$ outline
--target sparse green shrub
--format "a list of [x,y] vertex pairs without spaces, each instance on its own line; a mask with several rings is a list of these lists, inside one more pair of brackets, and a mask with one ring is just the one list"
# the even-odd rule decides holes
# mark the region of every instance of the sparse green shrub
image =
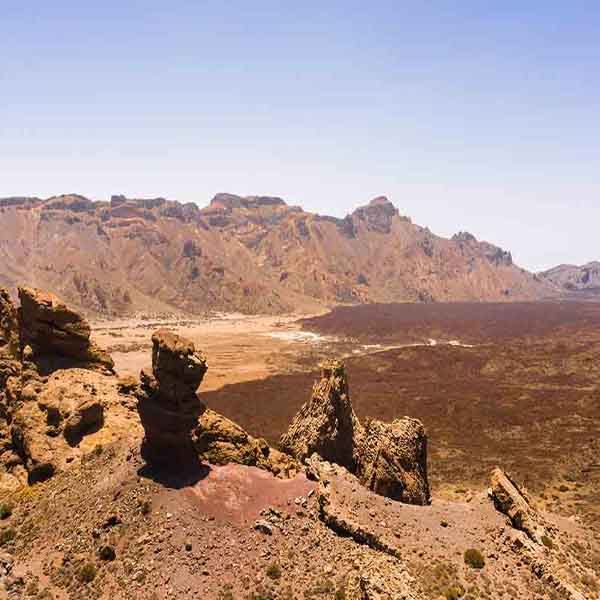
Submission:
[[79,569],[78,574],[78,578],[81,583],[87,584],[91,582],[95,579],[97,572],[95,565],[91,563],[86,563]]
[[281,568],[278,563],[274,562],[268,566],[266,573],[268,577],[274,580],[277,580],[281,578],[282,573]]
[[543,545],[549,549],[552,549],[554,546],[554,544],[550,537],[544,534],[541,538]]
[[3,529],[0,533],[0,547],[11,541],[15,539],[16,535],[16,530],[10,526],[9,528]]
[[341,587],[343,588],[338,588],[335,593],[335,600],[346,600],[346,595],[345,588]]
[[446,600],[458,600],[462,598],[465,593],[464,589],[461,585],[457,585],[448,588],[444,590],[443,594]]
[[143,500],[140,505],[140,511],[142,515],[147,515],[151,512],[152,508],[152,505],[150,500]]
[[0,505],[0,520],[4,520],[8,518],[12,515],[12,508],[9,504],[3,503],[1,504]]
[[485,560],[482,554],[479,550],[475,549],[467,549],[464,554],[464,560],[466,564],[475,569],[482,569],[485,565]]
[[93,454],[97,456],[100,456],[103,452],[103,447],[101,444],[97,444],[94,448],[93,450]]

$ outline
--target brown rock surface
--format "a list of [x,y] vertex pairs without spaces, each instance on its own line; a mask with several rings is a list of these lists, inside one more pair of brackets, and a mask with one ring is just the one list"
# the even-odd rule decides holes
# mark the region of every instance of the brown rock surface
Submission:
[[18,353],[18,333],[17,312],[7,290],[0,287],[0,359],[4,357],[15,357]]
[[93,447],[95,440],[99,442],[109,434],[103,431],[109,410],[113,411],[113,420],[118,417],[119,395],[114,377],[84,369],[71,368],[56,371],[45,381],[34,379],[23,386],[18,407],[14,412],[10,428],[12,444],[26,471],[26,476],[30,483],[45,480]]
[[530,500],[524,491],[512,480],[510,476],[498,467],[492,472],[490,494],[496,509],[508,516],[515,528],[526,533],[529,538],[540,545],[544,538],[548,538],[548,533],[541,516],[531,505]]
[[176,405],[189,401],[193,401],[196,396],[196,391],[200,385],[207,370],[207,363],[201,353],[196,351],[193,342],[177,335],[165,329],[161,329],[153,334],[152,366],[153,374],[158,382],[160,393]]
[[281,437],[280,447],[301,461],[315,453],[326,460],[343,466],[352,471],[356,469],[357,459],[355,455],[356,441],[362,438],[363,430],[353,410],[350,398],[347,379],[343,363],[337,360],[331,360],[321,363],[321,379],[315,383],[310,400],[303,405],[293,420],[287,432]]
[[113,370],[113,362],[109,355],[90,340],[91,329],[88,323],[80,314],[68,307],[54,295],[33,288],[21,287],[19,291],[20,306],[19,311],[20,335],[21,349],[31,348],[33,360],[40,369],[47,371],[74,366],[109,372]]
[[324,460],[344,467],[352,473],[356,474],[364,485],[379,494],[404,502],[414,504],[429,504],[430,496],[427,475],[427,438],[421,421],[407,417],[389,423],[373,420],[363,427],[354,413],[350,397],[344,365],[340,360],[328,360],[321,365],[321,379],[315,383],[310,400],[302,406],[294,418],[287,432],[281,436],[280,448],[303,462],[315,453]]
[[196,392],[208,367],[203,356],[195,351],[194,343],[166,330],[158,330],[152,337],[153,346],[152,355],[152,374],[141,371],[141,386],[138,392],[138,411],[145,433],[142,448],[142,453],[148,462],[157,466],[176,465],[184,465],[197,459],[191,438],[192,431],[196,428],[198,419],[205,409]]
[[407,503],[424,505],[430,503],[430,495],[427,474],[427,437],[422,423],[416,419],[405,417],[387,424],[373,419],[367,424],[363,442],[360,448],[360,460],[357,474],[364,485],[378,494]]
[[300,465],[287,455],[269,446],[265,440],[253,438],[238,425],[221,415],[207,408],[199,419],[198,425],[193,434],[193,438],[196,451],[201,459],[217,465],[222,465],[230,463],[259,467],[281,477],[293,477],[300,469]]

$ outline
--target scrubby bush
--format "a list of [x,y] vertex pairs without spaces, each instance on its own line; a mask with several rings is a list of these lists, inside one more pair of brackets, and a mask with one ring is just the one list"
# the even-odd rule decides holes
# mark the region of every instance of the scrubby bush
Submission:
[[3,529],[0,533],[0,547],[11,541],[15,539],[16,535],[16,530],[10,526],[9,528]]
[[475,569],[481,569],[485,566],[485,562],[484,558],[482,554],[479,550],[475,549],[467,549],[464,554],[464,560],[466,564]]
[[97,571],[95,565],[91,563],[86,563],[79,569],[78,576],[79,581],[85,584],[92,582],[95,579]]
[[444,597],[448,600],[458,600],[462,598],[465,592],[464,588],[460,585],[456,585],[448,588],[443,592]]
[[554,544],[549,536],[545,535],[544,534],[541,538],[541,540],[544,546],[550,549],[552,549],[554,545]]
[[268,566],[266,573],[268,577],[274,580],[276,580],[280,579],[282,574],[281,569],[281,568],[278,563],[274,562]]
[[12,508],[9,504],[3,503],[1,504],[0,505],[0,520],[4,520],[8,518],[12,515]]

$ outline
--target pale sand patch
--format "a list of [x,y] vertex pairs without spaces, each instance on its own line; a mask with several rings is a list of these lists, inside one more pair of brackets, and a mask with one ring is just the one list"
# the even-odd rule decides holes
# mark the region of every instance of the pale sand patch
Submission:
[[289,357],[302,351],[298,346],[302,343],[319,343],[321,336],[303,331],[297,323],[298,319],[309,315],[262,316],[235,314],[220,314],[213,317],[202,319],[173,318],[144,320],[135,318],[93,322],[93,339],[102,347],[109,351],[115,363],[115,368],[120,375],[129,374],[137,376],[142,368],[151,369],[151,334],[159,328],[167,328],[192,340],[198,349],[207,357],[209,368],[201,387],[202,391],[218,389],[224,385],[264,378],[274,374],[287,372],[290,362]]

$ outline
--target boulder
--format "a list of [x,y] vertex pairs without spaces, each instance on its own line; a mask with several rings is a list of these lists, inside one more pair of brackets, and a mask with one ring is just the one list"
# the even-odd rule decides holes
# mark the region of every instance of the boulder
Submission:
[[207,369],[207,364],[203,355],[195,350],[194,343],[165,329],[160,329],[152,335],[153,348],[152,355],[152,371],[160,389],[160,393],[173,404],[178,405],[189,400],[193,401],[196,396],[196,392],[202,381]]
[[80,445],[85,437],[100,430],[104,426],[105,407],[117,394],[115,385],[111,377],[83,369],[67,369],[56,371],[44,382],[33,380],[23,387],[21,394],[21,401],[14,413],[10,429],[13,447],[26,469],[31,484],[48,478],[67,464],[67,460],[81,454]]
[[207,369],[207,363],[201,353],[196,352],[193,342],[163,329],[153,334],[152,374],[141,371],[141,385],[137,391],[138,399],[138,411],[145,434],[142,446],[142,454],[148,462],[157,466],[183,465],[198,459],[190,436],[205,408],[197,396],[196,391]]
[[269,446],[264,439],[258,439],[251,436],[237,424],[212,410],[206,409],[200,418],[192,437],[197,454],[201,459],[217,465],[232,463],[259,467],[281,477],[293,477],[300,469],[300,465],[287,455]]
[[492,473],[489,494],[497,510],[508,516],[513,526],[517,529],[524,532],[530,539],[538,544],[542,544],[548,533],[541,516],[536,509],[532,507],[530,500],[525,491],[518,486],[510,476],[500,468],[495,468]]
[[362,484],[378,494],[409,504],[426,505],[430,503],[430,494],[427,475],[427,438],[422,423],[416,419],[405,417],[388,424],[374,419],[367,424],[363,442],[360,448],[357,474]]
[[27,287],[21,287],[18,291],[21,305],[19,309],[20,343],[22,351],[28,353],[31,359],[42,372],[51,372],[60,368],[79,367],[106,372],[113,372],[114,364],[109,355],[90,340],[91,329],[87,321],[80,315],[68,307],[53,294]]
[[282,450],[291,454],[302,462],[315,452],[327,461],[341,465],[354,472],[358,460],[355,454],[357,440],[362,439],[363,430],[353,410],[350,398],[347,380],[343,362],[336,360],[329,360],[321,363],[321,379],[315,383],[310,400],[303,405],[293,420],[288,430],[280,439],[280,446]]

